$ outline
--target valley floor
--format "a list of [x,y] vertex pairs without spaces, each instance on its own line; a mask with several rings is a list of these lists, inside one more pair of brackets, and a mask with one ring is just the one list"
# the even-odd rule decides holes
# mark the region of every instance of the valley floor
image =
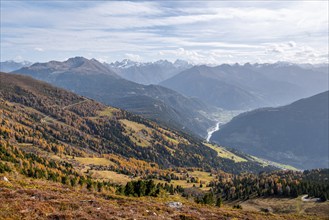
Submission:
[[[233,209],[231,204],[226,204],[220,208],[197,204],[187,200],[177,195],[172,196],[166,195],[161,198],[147,197],[135,198],[115,195],[114,193],[93,192],[83,189],[71,188],[58,183],[27,178],[17,174],[11,174],[7,175],[8,181],[0,180],[0,219],[208,219],[296,219],[329,219],[328,216],[329,203],[311,203],[296,204],[296,200],[290,199],[260,199],[250,200],[241,204],[243,209]],[[172,201],[178,201],[183,203],[182,208],[172,208],[167,205]],[[285,206],[288,211],[285,213],[276,213],[275,207],[281,206]],[[273,212],[267,213],[260,211],[260,207],[268,207],[272,207]],[[303,202],[298,198],[301,203]]]

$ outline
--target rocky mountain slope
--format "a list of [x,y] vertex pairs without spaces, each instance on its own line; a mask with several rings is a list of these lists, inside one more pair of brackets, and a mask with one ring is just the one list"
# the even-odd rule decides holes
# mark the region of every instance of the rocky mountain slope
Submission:
[[126,59],[120,62],[119,61],[112,63],[108,64],[106,63],[105,65],[115,72],[121,77],[134,82],[147,85],[152,84],[156,84],[169,78],[175,75],[184,70],[193,67],[185,61],[181,60],[177,60],[173,63],[166,60],[161,60],[154,62],[148,62],[146,63],[136,62]]

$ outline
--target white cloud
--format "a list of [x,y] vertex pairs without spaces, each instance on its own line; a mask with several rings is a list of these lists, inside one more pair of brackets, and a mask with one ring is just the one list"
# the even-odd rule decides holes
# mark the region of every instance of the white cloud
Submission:
[[136,54],[126,53],[125,56],[125,58],[129,59],[133,61],[141,62],[142,60],[141,56]]
[[12,59],[17,62],[21,62],[25,60],[24,59],[21,55],[18,55],[14,57],[16,58]]
[[45,50],[43,48],[39,47],[35,47],[34,50],[39,52],[43,52]]
[[164,50],[159,52],[159,55],[165,56],[167,55],[171,55],[175,57],[189,61],[189,62],[194,64],[203,63],[206,61],[206,57],[196,51],[190,50],[186,50],[183,48],[177,48],[179,49],[169,50]]
[[158,8],[156,4],[152,2],[141,2],[115,1],[111,1],[107,2],[101,2],[103,3],[95,6],[96,7],[91,7],[87,13],[92,13],[96,15],[103,16],[107,16],[111,17],[116,16],[125,16],[129,15],[138,16],[143,15],[141,16],[157,15],[162,14],[162,11]]
[[[110,58],[107,56],[100,56],[96,57],[97,60],[102,63],[107,62],[109,62]],[[92,53],[91,55],[90,53],[88,57],[92,57]]]

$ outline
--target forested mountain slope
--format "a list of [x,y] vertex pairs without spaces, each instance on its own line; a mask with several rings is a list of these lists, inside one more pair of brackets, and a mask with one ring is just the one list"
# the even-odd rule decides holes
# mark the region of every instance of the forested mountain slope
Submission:
[[314,96],[297,101],[289,105],[276,108],[266,108],[244,113],[232,119],[229,123],[225,125],[218,131],[213,134],[211,140],[226,146],[230,146],[248,153],[279,162],[283,162],[304,169],[328,167],[328,134],[329,136],[328,127],[329,122],[328,117],[328,91]]
[[94,101],[25,76],[1,73],[0,83],[1,113],[1,133],[7,141],[21,145],[33,145],[47,151],[79,156],[85,153],[106,154],[113,154],[128,158],[136,158],[150,163],[154,163],[163,168],[174,167],[196,167],[208,169],[217,168],[236,173],[248,170],[253,172],[270,168],[264,168],[259,164],[251,160],[245,160],[245,162],[236,163],[231,159],[219,157],[217,152],[208,146],[204,145],[201,140],[172,130],[120,109],[109,107]]

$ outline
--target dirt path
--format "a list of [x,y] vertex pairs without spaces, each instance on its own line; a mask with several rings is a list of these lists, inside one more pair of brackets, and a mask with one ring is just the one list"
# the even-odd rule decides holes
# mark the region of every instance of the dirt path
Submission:
[[89,99],[85,98],[83,98],[85,99],[79,102],[75,103],[74,103],[70,105],[63,107],[62,110],[63,110],[70,107],[80,104],[85,103],[83,102],[91,101]]
[[307,202],[316,202],[320,200],[319,198],[308,198],[308,195],[303,195],[301,198],[302,201]]

